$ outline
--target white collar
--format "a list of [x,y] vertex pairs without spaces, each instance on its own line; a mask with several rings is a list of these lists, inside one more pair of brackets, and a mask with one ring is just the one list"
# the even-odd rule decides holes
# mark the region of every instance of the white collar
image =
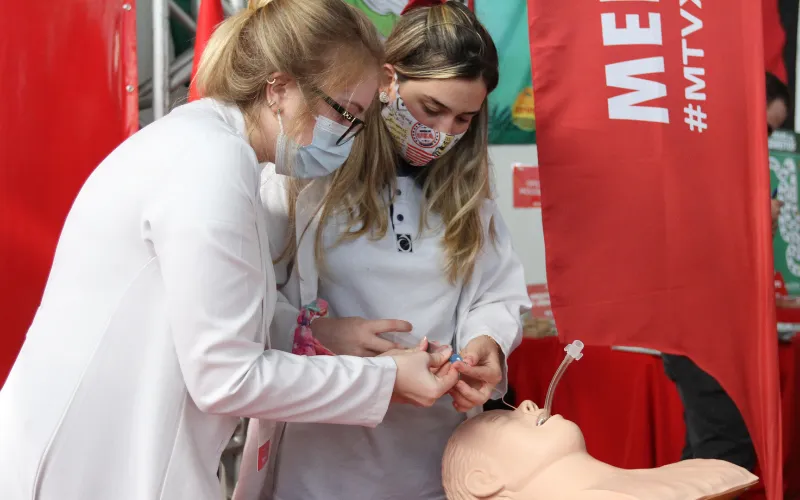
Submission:
[[233,127],[236,132],[249,143],[244,116],[239,107],[235,104],[229,104],[213,99],[209,99],[212,106],[222,117],[225,122],[232,127]]

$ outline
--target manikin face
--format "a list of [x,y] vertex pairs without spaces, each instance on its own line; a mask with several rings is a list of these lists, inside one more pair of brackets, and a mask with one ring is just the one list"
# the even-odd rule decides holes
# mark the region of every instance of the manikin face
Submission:
[[[504,470],[515,471],[507,476],[511,478],[530,476],[531,471],[537,471],[544,468],[549,464],[572,453],[585,451],[585,443],[582,433],[576,424],[564,419],[559,415],[553,415],[540,426],[536,425],[539,417],[545,412],[529,401],[524,401],[516,410],[499,412],[496,416],[491,417],[491,423],[496,429],[497,449],[506,451],[497,456]],[[521,462],[517,459],[523,455],[526,459]]]
[[491,490],[497,487],[513,492],[524,492],[536,475],[552,464],[569,455],[586,451],[583,435],[577,425],[557,415],[551,416],[542,426],[537,426],[537,420],[544,411],[529,401],[525,401],[514,411],[496,411],[482,418],[476,431],[479,435],[478,446],[492,461],[490,474],[496,477],[485,477],[481,471],[468,471],[467,486],[476,493],[487,486]]

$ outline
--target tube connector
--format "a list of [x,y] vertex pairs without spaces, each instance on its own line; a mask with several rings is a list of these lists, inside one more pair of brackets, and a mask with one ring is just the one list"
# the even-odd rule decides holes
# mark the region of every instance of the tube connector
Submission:
[[564,350],[567,354],[567,355],[571,357],[575,360],[581,359],[583,355],[581,350],[584,348],[584,344],[579,340],[574,340],[570,345],[565,346]]

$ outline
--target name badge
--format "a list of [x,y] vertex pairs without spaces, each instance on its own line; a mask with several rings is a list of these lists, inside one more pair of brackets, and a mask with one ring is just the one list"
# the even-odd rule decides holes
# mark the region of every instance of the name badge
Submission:
[[263,420],[258,420],[258,444],[257,471],[262,471],[268,463],[269,459],[271,442],[273,437],[276,426],[275,421]]

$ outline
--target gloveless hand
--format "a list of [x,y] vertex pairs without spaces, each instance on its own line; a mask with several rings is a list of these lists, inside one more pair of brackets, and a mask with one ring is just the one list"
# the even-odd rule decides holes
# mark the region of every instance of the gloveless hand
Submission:
[[397,366],[397,373],[391,402],[409,404],[421,407],[428,407],[432,405],[442,396],[452,389],[458,381],[459,374],[448,361],[453,351],[450,345],[430,353],[426,352],[428,347],[427,339],[423,339],[417,347],[410,349],[402,349],[391,351],[391,355]]
[[381,338],[378,334],[390,332],[401,333],[411,332],[412,325],[406,321],[390,319],[378,320],[368,320],[356,317],[338,318],[325,317],[314,320],[311,324],[311,329],[314,336],[324,346],[338,355],[348,355],[364,357],[372,357],[400,347],[391,341]]
[[453,405],[459,412],[466,412],[475,407],[481,406],[489,400],[492,391],[502,379],[502,373],[503,353],[498,344],[490,336],[481,336],[470,341],[461,353],[462,360],[453,364],[454,368],[461,374],[461,378],[449,393],[453,399]]

